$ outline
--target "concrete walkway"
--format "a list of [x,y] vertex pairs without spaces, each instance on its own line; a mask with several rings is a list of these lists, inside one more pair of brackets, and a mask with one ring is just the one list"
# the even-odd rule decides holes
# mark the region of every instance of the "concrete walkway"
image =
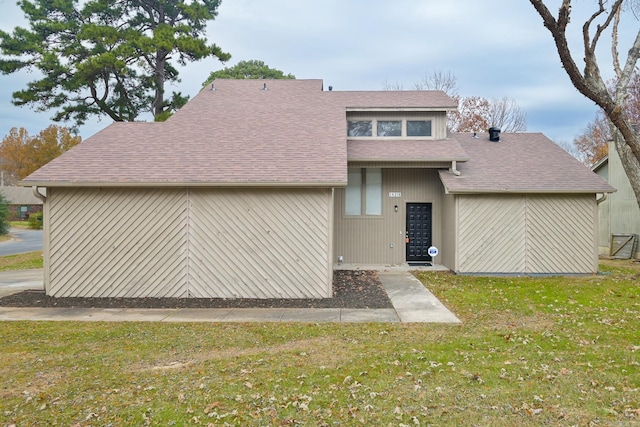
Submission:
[[[341,309],[337,308],[319,309],[272,309],[195,309],[191,308],[169,309],[71,308],[44,308],[0,307],[0,321],[11,320],[96,321],[145,321],[168,322],[409,322],[432,323],[460,323],[459,319],[452,313],[409,272],[395,270],[384,270],[379,273],[380,279],[388,294],[394,309]],[[30,270],[22,272],[0,272],[0,297],[28,289],[43,289],[41,270]]]

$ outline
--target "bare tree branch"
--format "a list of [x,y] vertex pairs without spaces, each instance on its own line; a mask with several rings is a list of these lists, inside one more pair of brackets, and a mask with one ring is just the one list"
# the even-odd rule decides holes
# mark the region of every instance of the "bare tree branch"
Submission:
[[414,84],[414,88],[417,90],[441,90],[453,97],[457,95],[457,77],[450,71],[446,71],[438,70],[429,75],[426,74],[422,79]]
[[[631,182],[640,207],[640,173],[637,169],[640,162],[640,138],[633,128],[625,107],[628,87],[640,56],[640,29],[628,54],[624,67],[620,68],[618,49],[618,34],[620,22],[620,11],[624,0],[615,0],[608,10],[608,15],[602,24],[597,24],[593,39],[591,37],[593,26],[602,15],[607,12],[606,1],[598,0],[598,8],[584,24],[582,28],[585,67],[583,75],[578,68],[567,40],[567,26],[570,20],[571,8],[571,0],[563,0],[556,20],[542,0],[530,0],[530,2],[542,18],[544,26],[549,30],[553,38],[562,64],[573,85],[584,95],[596,103],[604,112],[615,128],[614,137],[625,171]],[[615,94],[611,94],[601,76],[598,62],[595,53],[602,34],[612,23],[612,51],[614,55],[614,70],[618,76],[615,88]]]
[[489,104],[489,109],[488,113],[490,125],[499,128],[504,132],[524,132],[527,128],[527,114],[520,108],[515,100],[505,97],[498,99],[492,99]]

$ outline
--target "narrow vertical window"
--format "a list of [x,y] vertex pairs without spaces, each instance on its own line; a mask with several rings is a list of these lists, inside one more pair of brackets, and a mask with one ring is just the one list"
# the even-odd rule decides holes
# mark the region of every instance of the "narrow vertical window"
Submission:
[[352,216],[378,216],[382,215],[382,170],[379,168],[363,169],[359,168],[348,168],[348,180],[347,187],[345,191],[345,215]]
[[361,215],[362,211],[362,174],[360,168],[348,168],[348,182],[345,194],[345,215]]
[[366,204],[365,211],[366,215],[382,215],[382,174],[380,168],[373,168],[371,169],[366,169],[366,176],[365,180],[366,186],[366,193],[365,198]]

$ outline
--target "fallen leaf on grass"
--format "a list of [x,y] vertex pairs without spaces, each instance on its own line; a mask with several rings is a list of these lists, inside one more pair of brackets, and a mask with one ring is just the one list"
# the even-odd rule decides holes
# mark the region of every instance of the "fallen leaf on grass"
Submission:
[[204,412],[208,414],[210,412],[221,407],[222,405],[222,403],[221,403],[217,401],[209,403],[204,409]]

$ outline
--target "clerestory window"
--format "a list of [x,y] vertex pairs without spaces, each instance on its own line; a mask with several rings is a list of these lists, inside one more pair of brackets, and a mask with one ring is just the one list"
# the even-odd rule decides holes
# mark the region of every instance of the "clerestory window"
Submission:
[[348,136],[354,137],[367,136],[372,136],[372,120],[353,120],[348,122],[348,126],[347,130]]
[[411,138],[424,137],[432,137],[432,124],[431,120],[377,120],[379,119],[363,120],[347,120],[347,137],[378,137],[382,138],[393,137],[407,137]]

